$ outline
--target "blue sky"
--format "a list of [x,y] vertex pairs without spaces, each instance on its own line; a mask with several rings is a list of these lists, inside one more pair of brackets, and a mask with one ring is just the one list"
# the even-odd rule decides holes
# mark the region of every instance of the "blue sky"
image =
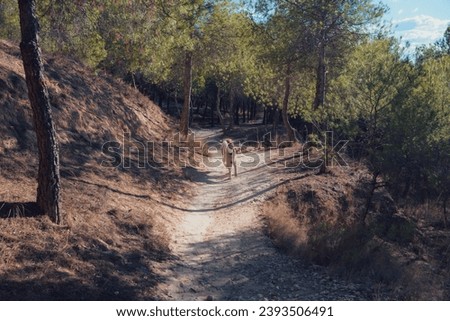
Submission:
[[381,2],[387,5],[390,9],[386,16],[386,20],[391,21],[394,29],[395,35],[402,38],[403,42],[410,41],[412,49],[422,44],[427,44],[432,43],[442,37],[447,27],[450,23],[450,0],[381,0]]

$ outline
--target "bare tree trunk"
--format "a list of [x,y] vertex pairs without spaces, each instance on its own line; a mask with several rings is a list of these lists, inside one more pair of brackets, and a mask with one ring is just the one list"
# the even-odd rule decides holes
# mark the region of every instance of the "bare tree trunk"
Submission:
[[443,203],[443,216],[444,222],[444,226],[447,230],[448,225],[447,210],[447,206],[448,196],[449,195],[445,196]]
[[315,97],[313,105],[313,109],[316,109],[323,105],[325,100],[326,73],[325,54],[325,44],[323,38],[319,47],[319,58],[316,75],[316,90]]
[[232,87],[230,90],[229,103],[230,109],[230,121],[228,126],[228,130],[232,130],[234,126],[235,114],[236,105],[234,104],[235,96],[235,91]]
[[235,107],[235,123],[238,127],[240,125],[239,112],[241,108],[240,109],[240,104],[242,104],[242,100],[240,96],[239,96],[237,100],[238,100],[238,101]]
[[178,100],[178,92],[176,89],[174,92],[174,99],[175,113],[177,117],[180,116],[179,110],[178,105],[179,107]]
[[170,114],[170,96],[169,92],[166,92],[166,109],[168,114]]
[[377,185],[377,181],[379,174],[378,172],[374,172],[373,174],[369,192],[366,201],[366,205],[364,211],[360,217],[360,223],[365,226],[367,216],[368,216],[371,206],[374,194],[378,186]]
[[278,134],[279,116],[279,110],[278,106],[275,106],[273,110],[273,125],[272,129],[273,137],[274,137],[277,142],[278,140]]
[[205,104],[202,114],[202,121],[205,121],[207,112],[208,110],[208,99],[205,103]]
[[252,121],[252,117],[251,113],[252,111],[251,107],[252,109],[251,103],[249,99],[246,100],[247,110],[247,122],[250,122],[251,119]]
[[185,137],[187,137],[189,129],[189,124],[190,108],[191,100],[192,78],[192,52],[185,52],[184,72],[183,87],[184,95],[184,99],[183,106],[180,123],[180,134]]
[[131,72],[131,75],[133,86],[137,91],[137,88],[135,78],[134,72]]
[[216,110],[219,118],[220,124],[222,128],[224,135],[226,132],[226,127],[225,120],[221,112],[220,107],[221,103],[220,92],[220,88],[217,84],[216,104]]
[[163,94],[159,89],[158,92],[158,104],[162,110],[163,107]]
[[291,143],[295,141],[295,134],[294,130],[289,121],[288,110],[289,100],[291,89],[291,80],[290,71],[291,73],[290,63],[287,68],[287,71],[285,81],[285,90],[283,102],[282,115],[284,125],[286,129],[288,135],[288,139]]
[[263,118],[262,123],[265,127],[266,131],[267,129],[267,124],[268,116],[268,112],[267,107],[265,107],[263,113]]
[[47,88],[44,81],[43,66],[41,58],[41,54],[38,42],[38,31],[39,27],[36,15],[36,0],[18,0],[19,7],[21,31],[22,39],[20,45],[29,97],[30,102],[33,113],[34,127],[36,132],[39,157],[37,200],[38,206],[50,217],[53,222],[57,223],[61,223],[60,200],[60,184],[59,157],[57,139],[52,117],[51,107]]

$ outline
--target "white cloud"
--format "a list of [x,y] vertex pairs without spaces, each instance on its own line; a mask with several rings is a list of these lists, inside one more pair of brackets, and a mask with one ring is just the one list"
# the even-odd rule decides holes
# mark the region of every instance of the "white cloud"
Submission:
[[443,20],[425,15],[418,15],[416,16],[393,21],[398,36],[401,36],[403,41],[410,41],[412,49],[420,45],[432,43],[442,37],[447,27],[450,23],[450,20]]

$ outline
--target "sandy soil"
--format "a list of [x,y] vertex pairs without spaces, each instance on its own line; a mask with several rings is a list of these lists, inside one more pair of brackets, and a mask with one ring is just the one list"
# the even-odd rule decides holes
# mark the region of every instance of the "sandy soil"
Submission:
[[[186,207],[177,209],[182,213],[181,219],[172,232],[172,250],[177,259],[160,265],[159,269],[166,281],[160,285],[160,299],[165,300],[368,300],[370,296],[361,285],[330,278],[321,267],[308,264],[278,251],[264,232],[264,219],[259,215],[262,202],[282,183],[284,178],[279,175],[280,169],[267,167],[263,162],[249,166],[249,161],[258,157],[262,160],[266,152],[256,152],[252,154],[237,154],[238,176],[229,180],[226,169],[223,165],[216,167],[209,166],[207,173],[195,172],[192,179],[198,182],[198,195],[186,203]],[[209,161],[221,160],[221,153],[210,154]],[[215,133],[201,131],[200,136],[210,136]]]

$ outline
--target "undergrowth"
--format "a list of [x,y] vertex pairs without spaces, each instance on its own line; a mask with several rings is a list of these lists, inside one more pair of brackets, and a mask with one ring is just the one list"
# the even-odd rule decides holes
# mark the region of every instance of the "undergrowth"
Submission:
[[[374,299],[385,298],[391,299],[422,300],[443,299],[447,297],[445,276],[436,266],[445,265],[446,259],[432,254],[437,252],[423,242],[430,239],[424,235],[423,222],[412,216],[408,209],[397,208],[388,192],[383,189],[377,190],[370,205],[369,214],[365,222],[361,222],[361,213],[365,210],[368,188],[366,184],[370,176],[367,170],[361,167],[333,170],[331,174],[319,176],[312,175],[278,188],[276,195],[264,204],[263,212],[267,221],[268,233],[278,247],[290,253],[316,264],[328,267],[330,272],[346,278],[356,278],[368,283],[374,290]],[[378,292],[383,287],[383,296]],[[449,240],[447,232],[445,240]],[[447,258],[449,252],[447,245]]]

